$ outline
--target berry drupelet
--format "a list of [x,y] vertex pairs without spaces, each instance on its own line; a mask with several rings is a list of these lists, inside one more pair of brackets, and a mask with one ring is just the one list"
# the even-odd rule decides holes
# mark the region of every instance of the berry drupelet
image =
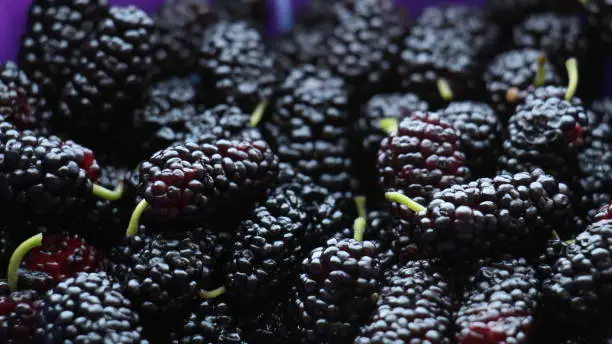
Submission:
[[523,104],[518,106],[515,114],[509,119],[506,138],[503,144],[503,152],[499,159],[499,166],[502,170],[512,173],[523,171],[528,171],[536,167],[541,168],[565,182],[570,183],[576,174],[578,148],[582,146],[584,142],[583,136],[588,127],[588,117],[580,99],[575,97],[569,100],[564,97],[567,88],[550,86],[548,87],[538,88],[527,94]]
[[243,344],[242,331],[238,327],[227,302],[218,297],[213,299],[203,300],[197,305],[196,310],[189,315],[178,330],[170,334],[168,343],[177,344],[206,343],[235,344]]
[[381,88],[390,88],[397,82],[394,78],[392,72],[397,66],[398,44],[407,29],[391,0],[364,0],[362,1],[341,1],[334,5],[334,26],[324,43],[326,53],[320,57],[319,63],[330,68],[333,72],[346,80],[348,85],[357,87],[350,89],[354,102],[360,103],[359,97],[380,92]]
[[206,31],[201,42],[197,56],[198,62],[198,70],[203,82],[202,86],[205,90],[210,104],[228,103],[239,106],[242,110],[249,113],[253,111],[258,104],[271,98],[276,84],[275,58],[268,52],[261,35],[253,28],[243,21],[232,22],[222,21],[209,27]]
[[14,62],[9,61],[0,65],[0,114],[13,124],[17,128],[21,130],[29,129],[46,134],[49,129],[49,122],[52,116],[52,112],[48,108],[46,100],[43,97],[38,85],[29,78]]
[[439,112],[442,118],[448,120],[459,133],[459,137],[462,151],[466,154],[466,164],[475,175],[479,177],[486,177],[494,175],[497,157],[501,147],[501,139],[502,131],[501,124],[496,113],[489,105],[482,103],[465,101],[467,102],[454,102],[444,109]]
[[[127,7],[112,7],[104,19],[99,21],[95,29],[82,47],[82,52],[74,72],[63,90],[59,114],[64,117],[60,120],[60,127],[87,142],[94,140],[91,133],[100,133],[108,139],[118,129],[129,127],[130,113],[142,103],[150,81],[153,51],[156,42],[153,21],[146,13],[133,6]],[[109,149],[108,140],[96,143],[103,149]]]
[[305,342],[314,343],[336,343],[349,341],[355,336],[359,326],[367,320],[376,303],[374,296],[378,291],[380,275],[379,266],[376,259],[377,249],[374,243],[367,241],[358,241],[354,239],[346,239],[342,240],[330,239],[326,244],[313,250],[301,264],[301,271],[294,285],[292,292],[292,313],[296,329]]
[[48,291],[42,299],[37,311],[38,324],[36,332],[36,339],[44,343],[93,342],[108,342],[125,344],[140,343],[147,343],[142,336],[142,328],[139,323],[139,317],[131,308],[129,300],[118,291],[118,285],[110,279],[104,271],[95,273],[80,273],[76,276],[59,283],[53,290]]
[[437,113],[421,112],[415,112],[399,122],[398,130],[393,132],[381,142],[377,160],[377,166],[379,183],[385,190],[402,192],[407,196],[412,198],[417,202],[427,204],[434,192],[456,184],[461,184],[469,180],[470,171],[466,164],[465,156],[460,147],[460,133],[448,122]]
[[188,141],[201,143],[216,139],[248,139],[253,141],[262,140],[264,136],[258,128],[252,126],[252,115],[246,113],[236,106],[223,104],[219,104],[194,117],[190,121],[185,123],[184,139],[178,141]]
[[535,271],[524,258],[506,258],[501,260],[487,261],[480,261],[471,275],[458,310],[455,322],[457,329],[456,337],[457,343],[465,344],[476,343],[526,343],[531,342],[536,323],[535,315],[539,305],[540,291],[540,283],[535,275]]
[[144,199],[135,210],[128,232],[132,234],[136,232],[138,220],[142,211],[148,207],[150,212],[164,219],[181,218],[187,219],[208,216],[222,217],[228,215],[229,208],[239,204],[247,204],[260,198],[274,182],[278,173],[278,159],[264,141],[239,141],[217,140],[199,144],[192,142],[176,144],[158,152],[140,164],[139,188],[140,194]]
[[165,2],[153,17],[159,40],[155,48],[153,76],[153,80],[160,80],[171,77],[186,76],[195,68],[198,48],[206,28],[218,20],[218,16],[215,13],[209,1],[203,0],[170,0]]
[[34,336],[37,324],[36,311],[40,301],[40,295],[36,292],[32,290],[21,290],[11,292],[8,283],[0,280],[0,342],[8,344],[26,344],[34,342]]
[[532,85],[540,86],[559,83],[560,79],[553,65],[548,61],[544,52],[533,49],[520,49],[505,52],[497,56],[488,66],[484,75],[484,80],[487,93],[487,99],[497,112],[503,122],[506,122],[508,118],[512,115],[517,104],[520,100],[520,93],[526,90]]
[[302,240],[308,227],[308,215],[304,205],[298,195],[290,190],[285,190],[281,187],[271,192],[266,201],[259,203],[247,218],[241,221],[236,230],[231,254],[226,268],[227,288],[230,302],[252,310],[261,300],[269,300],[295,271],[295,267],[303,258]]
[[361,114],[355,126],[355,131],[361,145],[359,152],[356,157],[360,167],[362,183],[364,184],[364,189],[368,189],[372,190],[376,189],[377,180],[375,167],[376,163],[378,150],[381,142],[387,135],[380,125],[380,121],[386,118],[393,118],[399,121],[413,112],[425,112],[429,110],[429,104],[422,100],[416,95],[412,93],[393,93],[391,94],[382,94],[374,96],[362,107]]
[[41,88],[41,92],[50,104],[55,105],[64,85],[71,77],[77,65],[82,45],[86,42],[97,23],[107,15],[109,8],[107,0],[37,0],[32,3],[28,16],[27,30],[22,40],[19,56],[19,65],[27,73],[31,80],[37,83]]
[[359,344],[390,343],[418,343],[445,344],[450,343],[452,332],[452,302],[450,286],[446,277],[446,271],[435,261],[420,260],[409,262],[401,267],[395,267],[389,274],[381,289],[373,316],[366,325],[362,326],[354,343]]
[[551,309],[555,312],[557,317],[565,318],[574,324],[587,323],[591,320],[601,319],[608,314],[612,299],[611,287],[612,281],[609,276],[612,235],[612,221],[605,219],[597,222],[589,226],[586,231],[578,235],[575,240],[554,264],[552,277],[544,283],[544,290],[545,300]]
[[426,255],[448,259],[472,259],[495,254],[529,253],[543,248],[553,229],[565,228],[572,216],[568,187],[540,170],[535,170],[530,173],[524,172],[513,175],[498,175],[492,179],[482,178],[466,184],[453,186],[435,193],[427,207],[415,206],[408,201],[392,197],[395,193],[390,193],[386,196],[393,200],[399,200],[401,204],[418,211],[408,223],[402,222],[402,229]]

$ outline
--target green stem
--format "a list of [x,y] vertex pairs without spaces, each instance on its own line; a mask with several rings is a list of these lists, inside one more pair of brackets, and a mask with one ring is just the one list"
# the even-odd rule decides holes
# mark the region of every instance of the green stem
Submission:
[[254,111],[250,118],[250,123],[251,127],[257,127],[263,118],[266,109],[268,105],[268,102],[269,101],[265,100],[258,104],[258,105]]
[[365,229],[366,229],[366,219],[362,217],[357,217],[354,221],[353,227],[354,235],[354,239],[359,242],[363,241]]
[[448,101],[449,101],[453,100],[454,96],[453,92],[447,80],[443,78],[441,78],[437,80],[437,86],[439,93],[443,100]]
[[590,3],[590,0],[578,0],[584,7],[588,7]]
[[93,184],[92,194],[100,198],[111,201],[116,201],[122,198],[124,187],[124,183],[119,183],[114,190],[110,190],[104,187],[97,184]]
[[206,299],[210,299],[218,297],[227,292],[227,290],[225,286],[223,286],[216,289],[210,291],[206,291],[204,290],[200,291],[200,297]]
[[16,290],[18,282],[18,270],[25,255],[29,253],[32,249],[36,247],[41,246],[43,237],[42,232],[31,237],[20,244],[15,250],[10,258],[8,266],[7,278],[10,290]]
[[399,203],[407,207],[411,210],[415,212],[420,212],[428,210],[423,206],[419,204],[403,194],[399,192],[386,192],[385,195],[386,199],[393,202]]
[[570,101],[575,94],[578,86],[579,80],[578,62],[576,58],[569,58],[565,63],[568,75],[569,80],[569,84],[565,96],[565,101]]
[[399,126],[399,122],[397,118],[384,118],[379,121],[379,126],[381,130],[382,130],[389,135],[395,132],[397,132]]
[[558,231],[554,230],[552,232],[552,236],[553,240],[561,240],[561,238],[557,232]]
[[367,215],[366,198],[365,196],[356,196],[354,199],[355,204],[357,211],[358,216],[367,219]]
[[149,207],[149,203],[144,199],[138,203],[133,212],[130,219],[126,234],[128,236],[135,236],[138,231],[140,219],[144,211]]
[[537,60],[537,65],[538,63],[536,75],[534,82],[535,87],[540,87],[544,85],[546,80],[546,68],[545,68],[548,58],[544,55],[540,55]]

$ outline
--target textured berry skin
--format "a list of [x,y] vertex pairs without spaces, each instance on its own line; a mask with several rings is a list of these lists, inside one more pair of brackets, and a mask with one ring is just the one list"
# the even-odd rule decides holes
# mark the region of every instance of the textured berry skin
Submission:
[[437,30],[452,30],[457,38],[467,42],[475,51],[479,58],[486,59],[496,50],[497,40],[501,34],[500,28],[496,22],[490,21],[485,12],[477,8],[468,6],[452,4],[447,4],[427,7],[419,16],[416,24],[420,26],[426,27]]
[[306,65],[293,70],[285,79],[278,91],[278,98],[274,107],[274,112],[266,126],[266,136],[275,149],[281,161],[287,162],[300,172],[310,177],[318,184],[327,188],[332,192],[350,192],[355,189],[357,182],[351,175],[354,161],[349,154],[349,127],[350,123],[346,85],[342,79],[332,75],[328,69]]
[[334,5],[334,27],[324,43],[326,53],[321,56],[319,63],[330,68],[332,72],[344,78],[349,85],[360,85],[354,89],[350,93],[360,95],[365,94],[370,95],[382,88],[391,86],[395,81],[390,73],[397,65],[398,44],[406,29],[391,0],[365,0],[353,2],[349,1],[339,2]]
[[552,277],[544,283],[545,300],[549,305],[549,309],[555,309],[556,317],[565,317],[575,323],[587,322],[591,319],[598,319],[608,312],[612,299],[612,294],[610,290],[611,280],[607,273],[610,265],[609,260],[612,238],[612,220],[601,220],[589,226],[586,231],[578,235],[575,240],[575,244],[570,245],[565,252],[555,263]]
[[397,70],[403,89],[416,93],[425,99],[434,107],[439,107],[444,104],[437,86],[437,81],[442,78],[447,81],[452,91],[455,99],[473,98],[479,96],[479,86],[476,77],[477,56],[475,50],[468,41],[457,38],[454,30],[442,30],[423,25],[415,25],[404,39],[400,47],[400,56],[401,60]]
[[21,267],[37,273],[42,288],[34,288],[39,291],[45,291],[60,282],[81,272],[94,272],[102,270],[103,266],[103,253],[87,243],[80,237],[75,235],[44,235],[42,241],[42,245],[31,250],[26,258],[22,263]]
[[571,57],[575,57],[581,60],[586,54],[588,43],[585,30],[579,16],[565,15],[561,15],[556,13],[548,12],[549,13],[535,14],[528,17],[520,24],[513,28],[513,37],[515,48],[530,48],[543,51],[555,61],[557,66],[562,66],[558,62],[562,62]]
[[360,116],[355,126],[356,135],[361,142],[361,150],[358,158],[360,165],[361,177],[364,184],[368,185],[367,189],[375,189],[377,185],[376,180],[376,160],[381,141],[385,138],[386,134],[379,126],[380,120],[387,118],[395,118],[399,120],[415,111],[424,112],[429,111],[429,104],[419,98],[416,94],[410,93],[394,93],[390,94],[382,94],[373,96],[362,108]]
[[36,216],[57,213],[76,205],[82,204],[91,195],[93,182],[97,180],[99,167],[92,151],[71,141],[62,141],[56,136],[46,137],[37,136],[29,132],[20,133],[13,130],[7,130],[4,136],[0,131],[0,204],[9,209],[17,216],[26,215]]
[[20,130],[28,129],[37,130],[45,133],[48,129],[49,122],[52,116],[52,112],[48,110],[46,101],[43,97],[37,83],[30,80],[26,73],[20,69],[14,62],[10,61],[0,65],[0,113],[8,119]]
[[462,151],[466,154],[466,163],[475,176],[484,177],[492,176],[495,171],[497,156],[500,150],[502,129],[501,124],[495,111],[487,104],[475,102],[453,102],[447,107],[439,112],[442,118],[448,120],[459,133],[459,137]]
[[394,268],[389,274],[381,289],[373,316],[367,324],[362,326],[354,343],[358,344],[391,343],[420,343],[447,344],[451,342],[452,310],[451,290],[443,269],[434,261],[421,260],[409,262],[404,266]]
[[535,275],[535,271],[524,258],[508,258],[497,261],[488,261],[480,262],[470,277],[455,321],[458,330],[456,334],[457,343],[465,344],[474,343],[526,343],[530,342],[535,325],[535,313],[539,303],[540,291],[540,283]]
[[512,175],[499,175],[492,179],[482,178],[466,184],[452,186],[436,193],[425,211],[414,215],[412,226],[404,225],[403,229],[427,255],[447,259],[464,258],[471,259],[493,254],[529,252],[543,248],[553,229],[565,227],[572,215],[568,187],[540,170],[535,170],[530,173],[525,172]]
[[[147,14],[133,6],[126,7],[112,7],[106,17],[98,23],[93,33],[85,42],[75,71],[63,90],[60,115],[64,116],[64,126],[74,126],[73,120],[80,124],[76,133],[86,137],[89,131],[103,132],[112,130],[107,126],[126,120],[130,112],[141,104],[150,82],[150,76],[153,65],[152,59],[154,47],[156,43],[153,21]],[[87,130],[80,127],[84,126]]]
[[298,196],[291,190],[277,189],[270,194],[267,200],[256,207],[246,219],[240,222],[236,231],[231,255],[226,269],[227,279],[227,286],[232,302],[252,308],[257,303],[271,298],[292,273],[305,254],[302,248],[302,240],[308,227],[307,213],[304,205]]
[[588,2],[587,9],[589,13],[589,21],[596,29],[599,33],[602,41],[608,48],[612,47],[612,4],[607,0],[594,0]]
[[248,139],[253,141],[262,140],[263,136],[260,130],[250,125],[250,119],[251,115],[245,112],[238,107],[224,104],[221,104],[209,109],[193,118],[185,125],[184,141],[188,141],[201,143],[216,139]]
[[11,292],[7,282],[2,281],[0,284],[0,342],[8,344],[27,344],[33,342],[36,329],[36,307],[39,305],[40,295],[32,290],[20,290]]
[[264,141],[237,141],[219,140],[212,143],[197,144],[192,142],[177,144],[156,153],[140,165],[140,183],[139,187],[141,194],[151,206],[149,210],[163,217],[172,218],[182,215],[188,217],[218,215],[237,204],[236,202],[257,199],[274,181],[278,172],[278,159]]
[[570,182],[575,173],[577,156],[577,150],[583,143],[584,132],[588,127],[588,119],[586,111],[578,98],[573,98],[571,103],[556,95],[564,93],[564,88],[551,87],[537,88],[527,95],[523,104],[517,107],[517,112],[508,120],[507,137],[503,144],[503,153],[499,160],[500,168],[510,173],[525,171],[538,167],[566,182]]
[[246,112],[251,113],[259,103],[272,97],[276,82],[275,65],[275,59],[266,49],[263,39],[259,33],[245,22],[231,22],[221,21],[208,28],[199,47],[198,57],[198,69],[203,81],[203,86],[209,94],[211,104],[227,103],[237,105]]
[[69,80],[76,66],[82,44],[87,41],[97,22],[101,20],[107,15],[109,8],[107,0],[35,0],[30,8],[26,33],[22,40],[19,56],[19,65],[27,73],[31,80],[39,85],[42,93],[50,104],[54,104],[65,83]]
[[[218,235],[209,229],[199,228],[195,231],[184,233],[162,233],[154,235],[150,241],[140,240],[132,244],[145,246],[140,250],[135,250],[136,246],[131,247],[131,251],[120,251],[115,253],[125,253],[123,262],[128,266],[115,266],[113,271],[118,272],[117,276],[120,280],[123,292],[131,301],[134,307],[139,313],[144,322],[148,324],[157,324],[154,328],[170,328],[177,324],[196,304],[201,289],[207,290],[218,287],[217,277],[219,256],[223,254],[223,250],[218,241]],[[160,319],[164,319],[164,324],[159,324]],[[127,267],[127,272],[121,269]]]
[[377,160],[377,165],[379,184],[387,190],[399,190],[416,201],[425,204],[429,201],[434,192],[452,185],[461,184],[468,180],[470,175],[470,170],[465,164],[465,155],[460,149],[459,132],[453,128],[451,124],[435,113],[414,112],[399,123],[398,131],[387,137],[381,142]]
[[[538,67],[538,59],[542,56],[547,56],[544,52],[533,49],[519,49],[505,52],[497,56],[488,66],[484,74],[484,80],[487,93],[487,99],[504,122],[512,115],[517,104],[516,102],[508,102],[507,95],[512,88],[519,92],[527,90],[534,83]],[[545,85],[556,84],[560,83],[560,79],[552,63],[546,62],[544,66],[546,75],[545,80]]]
[[54,289],[47,292],[43,298],[37,312],[38,321],[37,340],[42,343],[95,342],[130,343],[148,343],[142,336],[142,328],[139,323],[139,317],[131,308],[130,301],[118,291],[118,285],[111,280],[104,271],[95,273],[81,273],[58,284]]
[[593,215],[594,221],[592,222],[596,222],[602,220],[612,220],[612,204],[610,203],[609,203],[602,206],[596,211],[594,217]]
[[301,265],[301,271],[293,289],[293,310],[290,314],[294,315],[296,327],[300,336],[305,342],[320,343],[331,343],[344,342],[353,338],[360,324],[366,321],[375,305],[373,294],[378,293],[380,273],[378,263],[375,258],[377,254],[376,244],[368,241],[358,242],[353,239],[338,240],[330,239],[326,244],[313,250]]
[[210,25],[216,22],[217,18],[209,2],[201,0],[170,0],[165,2],[153,18],[159,39],[158,43],[155,48],[153,78],[157,80],[179,76],[186,76],[195,68],[197,52],[205,30]]
[[591,109],[588,113],[590,135],[585,138],[585,143],[583,148],[578,154],[578,162],[579,172],[578,187],[576,191],[579,202],[579,208],[582,214],[587,216],[589,220],[598,212],[598,208],[612,202],[612,193],[610,192],[612,185],[612,126],[612,99],[604,98],[593,103]]
[[179,329],[175,332],[171,334],[168,343],[177,344],[203,343],[236,344],[245,343],[242,339],[242,331],[238,328],[230,310],[227,302],[218,298],[200,301],[195,311],[190,314]]

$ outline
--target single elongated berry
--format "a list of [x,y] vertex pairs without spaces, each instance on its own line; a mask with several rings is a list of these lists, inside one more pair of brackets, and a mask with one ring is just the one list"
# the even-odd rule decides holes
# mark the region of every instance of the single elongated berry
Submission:
[[524,258],[507,258],[505,259],[479,262],[470,277],[459,308],[455,322],[457,329],[456,337],[457,343],[465,344],[474,343],[528,343],[532,339],[536,325],[536,317],[540,304],[540,283],[535,275],[535,271]]
[[36,309],[40,302],[40,294],[32,290],[21,290],[11,292],[7,282],[0,282],[0,341],[9,344],[25,344],[33,342],[37,324],[36,313]]
[[409,262],[404,266],[395,268],[390,272],[381,288],[372,318],[359,330],[359,334],[355,340],[355,344],[402,342],[406,343],[419,342],[437,344],[446,344],[451,342],[452,330],[452,302],[450,286],[444,269],[435,261],[418,260],[418,261]]
[[38,324],[36,332],[37,340],[47,343],[88,342],[96,341],[118,343],[146,343],[143,337],[138,315],[131,308],[130,301],[120,292],[116,283],[112,281],[104,271],[94,273],[80,273],[76,276],[63,281],[45,294],[37,311]]
[[360,242],[354,239],[347,239],[343,240],[329,239],[326,244],[313,250],[301,264],[301,271],[292,290],[292,301],[293,313],[296,329],[304,341],[314,343],[347,341],[355,336],[359,325],[365,322],[375,305],[374,294],[378,292],[380,272],[376,259],[377,249],[374,243],[367,241]]
[[460,147],[459,132],[448,122],[435,113],[428,113],[416,112],[400,121],[397,132],[393,132],[381,142],[377,160],[379,184],[387,190],[399,190],[416,201],[426,204],[436,191],[457,184],[461,184],[470,179],[470,169],[466,166],[465,156]]
[[436,193],[426,208],[420,207],[414,218],[402,223],[402,230],[429,256],[450,259],[463,258],[472,259],[492,254],[515,253],[524,252],[528,254],[543,247],[553,230],[567,226],[572,214],[568,187],[540,170],[535,170],[530,173],[525,172],[512,175],[500,175],[493,178],[482,178],[466,184],[452,186]]
[[240,202],[256,201],[274,181],[278,172],[278,159],[264,141],[238,141],[218,140],[211,143],[198,144],[191,142],[176,144],[156,153],[149,159],[143,162],[140,167],[140,192],[150,207],[149,211],[165,218],[207,216],[218,215]]

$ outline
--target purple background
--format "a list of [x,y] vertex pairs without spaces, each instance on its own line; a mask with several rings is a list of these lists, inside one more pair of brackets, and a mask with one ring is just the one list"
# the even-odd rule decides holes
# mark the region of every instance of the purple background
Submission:
[[[17,54],[21,35],[26,24],[27,12],[32,0],[0,0],[0,61],[14,60]],[[484,0],[404,0],[395,0],[398,5],[408,8],[413,16],[416,16],[424,7],[442,3],[462,2],[480,6],[487,2]],[[277,18],[283,16],[286,18],[286,14],[280,10],[288,6],[282,6],[288,2],[292,2],[294,10],[303,6],[309,0],[269,0],[274,13],[270,25],[270,31],[273,32],[279,22]],[[152,12],[162,4],[165,0],[110,0],[112,4],[121,5],[135,4],[147,11]],[[612,64],[608,64],[607,72],[609,85],[607,94],[612,94]],[[282,22],[286,25],[292,23],[285,20]]]

